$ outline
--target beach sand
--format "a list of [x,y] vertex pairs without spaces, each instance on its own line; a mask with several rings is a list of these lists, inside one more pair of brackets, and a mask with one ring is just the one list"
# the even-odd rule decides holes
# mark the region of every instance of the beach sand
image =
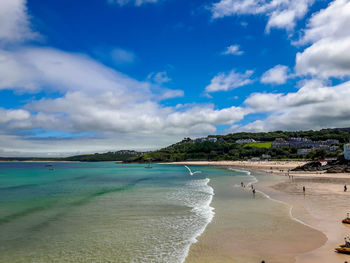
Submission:
[[[302,263],[321,262],[340,262],[349,261],[350,256],[339,254],[334,252],[334,248],[343,243],[344,237],[350,235],[350,227],[341,223],[341,220],[345,218],[347,212],[350,212],[349,203],[350,205],[350,193],[342,191],[344,184],[350,184],[350,178],[344,178],[344,174],[340,174],[338,179],[337,175],[328,175],[324,178],[320,175],[299,176],[277,184],[270,185],[266,191],[272,196],[293,205],[293,216],[312,226],[316,229],[324,233],[327,237],[327,241],[322,247],[304,254],[297,256],[296,261]],[[304,196],[302,189],[303,185],[307,189]]]
[[[350,185],[350,174],[330,174],[302,172],[290,172],[290,177],[285,174],[291,169],[306,162],[251,162],[221,161],[219,162],[184,162],[175,164],[198,165],[208,165],[234,167],[245,169],[263,175],[255,187],[272,198],[290,204],[293,208],[291,212],[295,220],[288,220],[284,217],[272,219],[284,229],[274,228],[270,226],[259,226],[258,222],[250,221],[245,230],[237,231],[235,219],[238,212],[234,209],[228,209],[232,188],[217,181],[213,180],[212,185],[215,190],[215,195],[212,205],[215,209],[215,216],[213,221],[208,225],[206,230],[196,243],[192,246],[186,262],[242,262],[246,263],[255,262],[260,263],[263,259],[268,263],[287,263],[291,262],[302,263],[343,263],[350,260],[350,255],[343,255],[334,252],[334,248],[343,243],[345,236],[350,235],[350,226],[342,224],[341,221],[350,210],[350,192],[343,192],[344,184]],[[303,185],[306,189],[305,196],[302,190]]]

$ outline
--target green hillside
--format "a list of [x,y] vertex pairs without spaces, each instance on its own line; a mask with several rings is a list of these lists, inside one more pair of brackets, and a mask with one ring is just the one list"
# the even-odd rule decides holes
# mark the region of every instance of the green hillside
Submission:
[[[319,131],[306,131],[288,132],[280,131],[270,132],[248,133],[244,132],[225,135],[209,136],[200,140],[194,140],[187,138],[177,143],[157,151],[147,153],[131,160],[136,161],[143,161],[151,159],[154,161],[162,161],[166,162],[171,161],[198,160],[241,160],[265,156],[269,156],[273,159],[315,159],[329,157],[335,158],[342,153],[342,148],[343,144],[349,142],[350,138],[350,129],[324,129]],[[305,138],[314,141],[324,141],[330,139],[339,140],[338,150],[334,152],[328,152],[319,149],[311,151],[308,155],[298,155],[298,148],[287,147],[275,148],[271,147],[273,141],[278,138],[287,139],[294,138]],[[242,139],[253,139],[258,142],[248,143],[236,143],[236,141]],[[213,139],[217,141],[209,141]]]

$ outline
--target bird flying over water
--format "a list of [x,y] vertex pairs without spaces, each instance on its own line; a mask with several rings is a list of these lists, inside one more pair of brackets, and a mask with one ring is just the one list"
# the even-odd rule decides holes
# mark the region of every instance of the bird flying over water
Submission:
[[189,171],[190,175],[192,176],[197,173],[201,173],[201,171],[197,171],[193,172],[191,170],[188,166],[185,165],[185,166]]

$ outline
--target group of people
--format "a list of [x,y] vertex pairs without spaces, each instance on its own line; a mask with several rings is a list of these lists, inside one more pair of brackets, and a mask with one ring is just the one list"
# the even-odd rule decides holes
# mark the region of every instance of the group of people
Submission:
[[345,242],[345,246],[348,248],[350,248],[350,240],[349,236],[348,236],[344,238]]
[[[256,191],[252,183],[250,186],[252,190],[252,192],[255,196]],[[246,187],[244,183],[242,181],[241,183],[241,187],[245,188]]]

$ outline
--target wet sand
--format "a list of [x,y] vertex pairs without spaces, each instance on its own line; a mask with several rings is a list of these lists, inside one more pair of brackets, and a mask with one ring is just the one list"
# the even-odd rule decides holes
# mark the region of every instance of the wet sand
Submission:
[[[192,245],[188,256],[185,262],[194,263],[238,262],[247,263],[260,262],[264,260],[269,263],[294,263],[297,256],[322,246],[327,240],[323,233],[293,220],[289,216],[289,206],[281,203],[272,201],[261,194],[257,193],[254,200],[250,190],[236,187],[236,191],[233,191],[233,183],[230,183],[226,180],[222,181],[215,178],[211,180],[210,184],[215,190],[215,195],[211,206],[215,207],[215,216],[213,220],[207,227],[205,232],[199,237],[198,242]],[[234,192],[243,191],[251,200],[244,201],[242,198],[238,203]],[[301,237],[304,242],[299,242]]]
[[[326,174],[318,172],[290,172],[288,177],[289,170],[306,162],[237,162],[225,161],[223,162],[187,162],[179,164],[194,165],[207,165],[235,167],[252,171],[265,176],[255,185],[257,189],[267,194],[272,198],[290,204],[293,208],[291,212],[294,218],[306,224],[280,219],[279,223],[285,229],[276,235],[268,235],[277,229],[264,227],[261,231],[255,227],[256,223],[252,222],[245,234],[237,233],[235,226],[233,220],[237,211],[227,211],[227,198],[220,198],[221,192],[225,192],[227,197],[228,187],[220,184],[213,185],[216,195],[213,201],[216,213],[214,219],[196,244],[192,245],[189,255],[186,262],[242,262],[246,263],[255,262],[260,263],[262,259],[269,263],[287,263],[291,262],[302,263],[338,263],[350,262],[350,255],[345,255],[334,252],[334,248],[344,242],[344,237],[350,235],[350,225],[345,225],[340,222],[350,210],[350,189],[347,193],[343,191],[344,184],[350,186],[350,174]],[[256,235],[246,239],[247,235],[251,234],[253,228]],[[305,196],[302,190],[303,185],[306,189]]]
[[[279,183],[267,186],[270,189],[265,189],[270,195],[293,205],[293,216],[301,220],[327,235],[327,242],[321,247],[315,250],[297,256],[296,263],[310,263],[317,262],[324,263],[328,262],[341,263],[345,261],[350,261],[350,256],[339,254],[334,252],[334,248],[340,244],[344,243],[344,237],[350,235],[350,226],[342,224],[341,220],[345,218],[347,212],[350,212],[350,193],[343,191],[344,184],[350,184],[350,179],[340,175],[340,178],[330,177],[323,178],[321,174],[317,177],[313,176],[295,177],[293,180],[289,179]],[[306,189],[304,196],[302,189],[304,185]]]

